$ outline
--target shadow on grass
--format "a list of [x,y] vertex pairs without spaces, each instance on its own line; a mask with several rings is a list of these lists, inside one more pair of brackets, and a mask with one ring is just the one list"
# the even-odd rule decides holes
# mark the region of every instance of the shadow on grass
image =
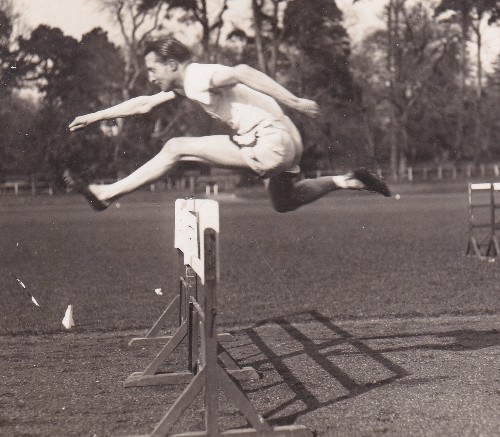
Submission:
[[[420,350],[464,351],[500,345],[500,332],[495,330],[487,331],[461,330],[374,336],[357,336],[338,326],[319,312],[312,310],[262,321],[251,327],[238,332],[245,334],[256,348],[256,353],[248,354],[245,358],[245,365],[253,366],[257,371],[269,370],[271,366],[278,375],[278,379],[259,387],[245,391],[249,394],[260,392],[285,386],[292,394],[285,400],[273,406],[263,414],[272,425],[288,425],[294,422],[300,417],[319,409],[324,408],[398,381],[411,375],[407,370],[383,354],[405,351]],[[271,325],[287,333],[272,337],[270,341],[261,331]],[[435,378],[418,378],[404,381],[411,385],[418,385],[433,382]],[[303,327],[297,325],[305,321],[315,326],[312,333],[305,333]],[[286,343],[295,344],[287,351],[275,352]],[[413,342],[419,338],[423,340],[417,344],[401,345],[402,342]],[[438,344],[428,341],[428,337],[433,337]],[[353,367],[349,357],[356,359]],[[300,362],[299,367],[292,364]],[[375,347],[368,344],[379,344]],[[274,344],[284,339],[280,344]],[[322,386],[327,388],[321,391]]]

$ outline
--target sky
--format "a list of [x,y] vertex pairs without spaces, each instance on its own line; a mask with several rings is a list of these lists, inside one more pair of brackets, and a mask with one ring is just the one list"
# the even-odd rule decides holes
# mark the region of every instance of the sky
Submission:
[[45,24],[62,29],[64,33],[73,36],[78,39],[84,34],[96,27],[101,27],[109,33],[117,34],[107,15],[100,11],[98,4],[95,0],[13,0],[27,26],[32,29],[36,28],[40,24]]
[[[106,30],[113,41],[119,42],[119,33],[105,12],[101,11],[98,4],[98,0],[14,0],[26,23],[29,28],[35,28],[41,23],[60,28],[67,34],[79,39],[81,35],[98,26]],[[353,0],[336,0],[337,5],[344,12],[344,22],[354,44],[360,41],[362,37],[370,31],[383,26],[382,11],[388,0],[361,0],[353,4]],[[488,71],[488,66],[500,51],[500,28],[491,26],[485,26],[484,45],[483,57]],[[239,5],[244,6],[250,0],[232,0],[232,5]],[[230,18],[234,21],[238,20],[237,14],[233,13]]]
[[[99,10],[98,1],[94,0],[14,0],[29,27],[34,28],[41,23],[61,28],[64,32],[77,38],[95,27],[99,26],[111,33],[116,33],[107,15]],[[366,29],[381,24],[381,20],[376,16],[376,11],[380,9],[386,0],[373,0],[369,2],[360,2],[352,6],[352,0],[337,0],[337,5],[346,12],[346,20],[355,39],[359,39]],[[238,3],[244,6],[250,0],[232,0],[233,7]],[[232,20],[237,19],[233,13]]]

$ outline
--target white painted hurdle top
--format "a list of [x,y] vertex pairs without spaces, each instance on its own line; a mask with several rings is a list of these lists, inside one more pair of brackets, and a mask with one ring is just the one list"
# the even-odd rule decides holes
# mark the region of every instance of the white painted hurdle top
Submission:
[[470,185],[470,189],[473,190],[490,190],[492,186],[495,191],[500,191],[500,183],[471,183]]
[[219,205],[217,201],[205,199],[177,199],[175,203],[175,231],[174,246],[184,254],[184,264],[192,267],[199,277],[203,285],[205,283],[204,234],[206,229],[213,229],[216,233],[216,264],[217,278],[219,278],[218,244],[219,228]]

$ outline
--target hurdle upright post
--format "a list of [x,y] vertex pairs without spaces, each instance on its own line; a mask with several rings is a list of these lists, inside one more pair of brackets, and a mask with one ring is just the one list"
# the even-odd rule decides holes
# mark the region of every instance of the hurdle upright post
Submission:
[[498,226],[496,222],[496,209],[497,209],[495,193],[497,184],[491,183],[490,190],[490,203],[491,207],[490,212],[490,222],[491,226],[490,233],[490,238],[486,254],[490,258],[496,258],[500,254],[500,250],[498,240],[496,235],[496,231]]
[[198,347],[197,349],[198,343],[193,340],[198,338],[198,330],[197,314],[194,309],[194,305],[191,299],[193,295],[196,300],[198,299],[197,286],[197,276],[195,271],[188,265],[185,268],[187,287],[186,287],[188,291],[185,296],[185,306],[187,314],[187,327],[188,349],[188,370],[195,375],[197,371]]
[[472,192],[473,194],[473,184],[469,182],[468,187],[468,221],[469,239],[466,251],[466,255],[482,257],[476,240],[474,234],[474,210]]
[[208,435],[215,435],[219,432],[218,425],[218,399],[217,368],[217,345],[215,329],[216,329],[217,305],[217,289],[216,285],[217,281],[216,265],[217,256],[215,234],[214,230],[207,230],[204,235],[205,251],[205,285],[204,304],[205,314],[204,345],[205,353],[204,351],[206,373],[205,394],[205,422],[206,430]]

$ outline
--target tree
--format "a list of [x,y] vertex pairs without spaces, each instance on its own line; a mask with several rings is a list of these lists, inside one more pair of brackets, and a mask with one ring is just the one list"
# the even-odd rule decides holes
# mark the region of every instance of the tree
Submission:
[[[248,59],[250,64],[256,64],[259,69],[272,77],[277,77],[278,73],[284,74],[284,70],[298,61],[300,57],[306,57],[297,67],[306,69],[302,73],[302,79],[298,76],[300,90],[304,90],[304,77],[308,77],[312,73],[318,78],[322,78],[331,84],[331,77],[336,76],[337,83],[342,75],[347,81],[340,85],[349,87],[349,78],[347,57],[349,53],[349,39],[342,23],[342,13],[337,7],[335,1],[323,0],[252,0],[253,28],[245,30],[238,28],[228,36],[244,36],[247,42],[255,46],[255,59]],[[324,68],[314,74],[313,67],[307,71],[307,64],[315,63],[324,64],[331,63],[332,71]],[[291,56],[293,60],[289,61]]]
[[[126,41],[135,41],[135,44],[126,44],[127,56],[136,58],[134,68],[138,76],[137,87],[130,96],[149,91],[143,66],[142,45],[155,31],[165,30],[170,20],[180,17],[179,23],[189,26],[196,23],[201,24],[202,32],[201,42],[203,47],[202,61],[216,61],[221,28],[223,23],[222,17],[227,7],[227,0],[214,1],[208,2],[204,0],[194,1],[177,1],[155,0],[151,1],[135,0],[105,0],[108,10],[112,11],[121,26],[122,35]],[[185,99],[178,99],[175,105],[167,105],[140,120],[136,119],[119,122],[120,129],[116,139],[117,146],[115,156],[117,160],[125,154],[130,155],[139,149],[142,156],[146,158],[148,147],[167,140],[173,136],[210,132],[214,127],[210,117],[196,105]],[[128,22],[137,24],[125,26],[126,20],[125,12],[128,14]],[[151,128],[145,127],[153,123]]]
[[39,123],[39,109],[35,102],[22,98],[14,93],[2,100],[3,104],[8,105],[8,110],[4,111],[0,116],[0,180],[2,177],[2,173],[7,174],[25,175],[34,174],[38,172],[44,172],[41,164],[44,160],[39,147],[37,147],[38,137],[37,127]]
[[[456,55],[458,51],[458,41],[452,27],[446,23],[441,23],[432,16],[432,12],[422,3],[409,7],[404,2],[393,0],[386,9],[387,29],[376,32],[366,38],[361,46],[360,51],[354,58],[355,76],[363,91],[363,97],[370,106],[369,112],[374,116],[375,143],[388,144],[387,153],[390,159],[392,176],[396,178],[405,173],[407,163],[428,157],[436,152],[446,154],[454,147],[446,139],[454,132],[453,119],[454,95],[458,94],[455,82],[455,72],[457,68]],[[377,154],[385,153],[377,145]],[[431,150],[433,146],[438,150]]]
[[252,0],[252,11],[254,26],[254,40],[259,69],[275,79],[276,76],[281,45],[285,34],[285,28],[282,17],[283,13],[289,6],[289,0]]
[[85,137],[76,135],[69,136],[67,129],[69,122],[78,114],[94,111],[114,99],[113,95],[121,94],[120,79],[123,69],[123,62],[119,49],[108,41],[106,33],[100,29],[95,29],[84,35],[80,41],[66,35],[59,29],[41,25],[34,30],[28,38],[19,38],[19,52],[25,66],[26,74],[23,81],[37,87],[40,93],[39,122],[36,128],[38,140],[36,146],[40,153],[39,168],[52,174],[53,179],[60,175],[67,165],[81,165],[79,157],[91,158],[92,154],[100,151],[102,143],[99,139],[99,127],[90,128]]
[[467,45],[470,39],[470,31],[472,30],[476,39],[476,51],[477,55],[476,64],[477,69],[475,107],[474,149],[473,154],[477,160],[487,146],[482,135],[482,104],[483,68],[481,55],[482,53],[482,30],[481,26],[485,16],[489,15],[488,23],[490,24],[496,21],[500,16],[500,2],[497,0],[441,0],[435,11],[437,15],[447,12],[453,12],[451,19],[459,23],[461,29],[460,40],[461,45],[460,68],[460,97],[457,115],[456,146],[457,152],[459,159],[463,155],[465,150],[464,131],[464,114],[466,102],[466,83],[469,71],[469,67]]
[[9,95],[12,90],[19,84],[20,73],[16,69],[17,53],[15,47],[15,40],[16,36],[15,29],[16,23],[19,22],[20,18],[14,7],[12,0],[0,0],[0,99],[4,98]]
[[349,40],[345,29],[342,23],[342,13],[333,1],[325,0],[296,0],[289,3],[284,15],[284,37],[287,43],[298,50],[297,58],[299,77],[299,89],[301,93],[312,95],[326,92],[333,95],[341,95],[352,91],[352,77],[349,70],[348,56],[350,52]]
[[40,24],[32,33],[28,39],[21,37],[19,42],[20,50],[23,54],[25,60],[30,66],[30,73],[26,78],[36,83],[39,89],[44,95],[44,99],[54,105],[65,106],[74,102],[74,94],[77,85],[76,78],[78,67],[78,41],[72,37],[64,35],[60,29]]
[[32,171],[36,166],[36,162],[31,145],[36,136],[34,132],[34,127],[37,122],[37,109],[34,103],[20,97],[15,92],[22,87],[24,76],[26,71],[24,63],[18,49],[17,40],[22,22],[20,15],[17,11],[13,0],[0,0],[0,179],[3,172]]
[[298,0],[288,3],[283,19],[283,50],[287,55],[281,59],[281,72],[287,71],[288,86],[300,95],[308,96],[318,101],[322,109],[322,117],[313,123],[299,115],[295,117],[305,140],[305,158],[309,152],[309,148],[320,148],[330,168],[343,164],[350,165],[365,158],[366,146],[366,136],[356,128],[361,115],[359,109],[359,96],[355,89],[350,68],[350,41],[343,23],[343,15],[334,2],[325,0]]
[[8,92],[10,85],[12,75],[9,70],[13,65],[9,62],[11,57],[10,46],[10,37],[12,30],[12,25],[8,16],[4,12],[0,10],[0,57],[1,61],[0,68],[0,74],[1,84],[0,93],[3,95]]
[[355,159],[356,153],[350,153],[355,149],[360,149],[360,135],[349,135],[353,128],[347,120],[351,115],[357,117],[356,113],[355,92],[349,67],[350,42],[342,22],[342,13],[337,7],[335,2],[330,0],[252,0],[253,27],[245,29],[238,28],[229,35],[247,43],[239,61],[256,66],[297,94],[319,100],[323,116],[314,122],[296,113],[291,114],[301,132],[305,146],[303,167],[310,169],[314,165],[318,168],[331,168],[334,163],[339,163],[340,156]]
[[[102,7],[119,26],[123,43],[122,52],[124,63],[123,71],[120,75],[121,81],[120,87],[121,95],[119,99],[109,103],[115,104],[143,93],[147,87],[143,56],[142,55],[145,41],[159,28],[163,18],[164,6],[160,4],[147,10],[140,7],[140,0],[99,0]],[[133,151],[129,140],[137,129],[137,120],[130,120],[118,119],[116,123],[117,130],[113,138],[114,149],[112,161],[117,172],[128,171],[130,166],[129,157]]]
[[487,80],[484,93],[484,123],[487,128],[485,130],[488,137],[489,151],[498,159],[500,156],[500,120],[498,116],[498,109],[500,106],[500,53],[496,58],[493,64],[493,69],[491,73],[487,75]]
[[202,48],[201,59],[205,62],[216,62],[221,33],[221,29],[224,23],[223,16],[227,8],[228,0],[141,0],[140,10],[145,11],[150,11],[165,6],[167,14],[167,18],[172,18],[176,12],[182,12],[180,22],[188,25],[197,24],[201,26],[201,44]]
[[123,54],[125,61],[125,68],[123,77],[122,92],[122,99],[127,100],[136,94],[139,79],[143,72],[144,74],[142,54],[144,43],[159,26],[164,9],[161,5],[157,5],[153,8],[146,10],[140,7],[140,0],[100,0],[103,9],[109,13],[111,17],[119,26],[123,43]]

